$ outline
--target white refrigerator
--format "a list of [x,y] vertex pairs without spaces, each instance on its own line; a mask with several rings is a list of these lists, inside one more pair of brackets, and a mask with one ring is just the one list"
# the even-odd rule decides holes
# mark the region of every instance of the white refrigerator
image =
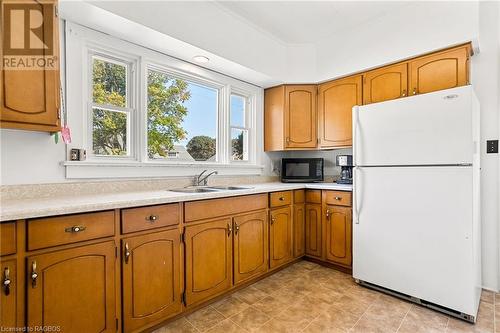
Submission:
[[353,161],[354,165],[353,236],[353,275],[358,283],[397,295],[472,322],[476,320],[481,290],[480,224],[480,189],[479,104],[471,86],[466,86],[353,108]]

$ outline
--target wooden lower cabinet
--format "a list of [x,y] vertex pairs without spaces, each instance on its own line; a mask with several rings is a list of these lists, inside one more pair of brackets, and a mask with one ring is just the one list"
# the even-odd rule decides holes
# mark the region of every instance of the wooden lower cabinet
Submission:
[[293,252],[294,258],[302,257],[305,253],[305,204],[295,204],[293,208],[294,213],[293,218]]
[[0,313],[0,325],[2,332],[12,328],[17,327],[17,281],[16,277],[17,271],[16,259],[1,261],[1,278]]
[[231,288],[232,284],[232,218],[223,218],[184,227],[185,246],[186,302],[188,306],[206,300]]
[[321,204],[305,204],[305,253],[306,255],[320,258],[322,255],[322,248],[321,215]]
[[233,262],[234,264],[234,284],[238,284],[264,273],[268,270],[268,232],[267,211],[260,211],[262,212],[253,213],[236,217],[233,218],[234,242]]
[[271,219],[270,224],[270,268],[274,268],[291,261],[293,257],[292,250],[292,222],[291,209],[290,206],[271,210],[270,215]]
[[352,208],[348,207],[335,206],[331,205],[326,205],[324,215],[326,235],[325,257],[327,261],[349,267],[352,265]]
[[59,327],[61,332],[82,333],[105,332],[116,332],[115,296],[115,251],[116,247],[114,241],[64,250],[56,251],[28,257],[27,262],[28,283],[26,288],[27,300],[27,324],[31,328],[46,326]]
[[181,312],[182,308],[181,293],[180,246],[180,233],[178,229],[122,239],[122,276],[124,332],[134,332],[147,326],[161,321]]

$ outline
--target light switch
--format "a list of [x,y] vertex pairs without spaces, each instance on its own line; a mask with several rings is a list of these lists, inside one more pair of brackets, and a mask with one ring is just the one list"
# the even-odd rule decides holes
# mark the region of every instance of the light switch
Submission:
[[487,143],[487,147],[486,151],[488,154],[493,153],[498,153],[498,150],[499,140],[487,140],[486,145]]

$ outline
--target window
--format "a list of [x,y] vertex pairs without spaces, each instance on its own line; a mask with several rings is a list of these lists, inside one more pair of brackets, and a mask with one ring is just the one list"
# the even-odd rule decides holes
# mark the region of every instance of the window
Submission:
[[71,22],[66,22],[66,96],[68,124],[71,128],[72,142],[67,145],[68,155],[71,148],[86,149],[88,158],[84,161],[65,161],[66,177],[71,178],[191,176],[206,169],[217,169],[219,174],[234,175],[254,175],[262,173],[262,106],[263,90],[253,85],[140,46],[141,40],[135,40],[135,44],[78,25]]
[[92,153],[97,156],[130,156],[130,105],[128,94],[128,70],[129,65],[99,56],[91,55],[92,83],[91,91],[92,95],[91,112],[91,121]]
[[231,161],[248,161],[249,157],[248,151],[249,141],[248,137],[249,135],[249,129],[247,126],[248,122],[247,117],[247,98],[241,95],[231,94],[230,101],[230,118],[231,140]]
[[147,121],[148,157],[154,159],[171,158],[170,152],[177,152],[177,160],[188,161],[217,161],[217,125],[218,103],[218,90],[204,85],[191,82],[160,71],[148,69],[147,106],[148,117]]

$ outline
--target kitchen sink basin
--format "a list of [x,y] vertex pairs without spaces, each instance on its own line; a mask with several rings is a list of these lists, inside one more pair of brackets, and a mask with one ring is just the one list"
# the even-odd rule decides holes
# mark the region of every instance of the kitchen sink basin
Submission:
[[186,193],[196,193],[215,192],[219,190],[203,187],[189,187],[187,188],[170,189],[169,191],[175,192]]
[[242,190],[251,189],[252,187],[233,186],[211,186],[208,188],[212,189],[221,190]]

